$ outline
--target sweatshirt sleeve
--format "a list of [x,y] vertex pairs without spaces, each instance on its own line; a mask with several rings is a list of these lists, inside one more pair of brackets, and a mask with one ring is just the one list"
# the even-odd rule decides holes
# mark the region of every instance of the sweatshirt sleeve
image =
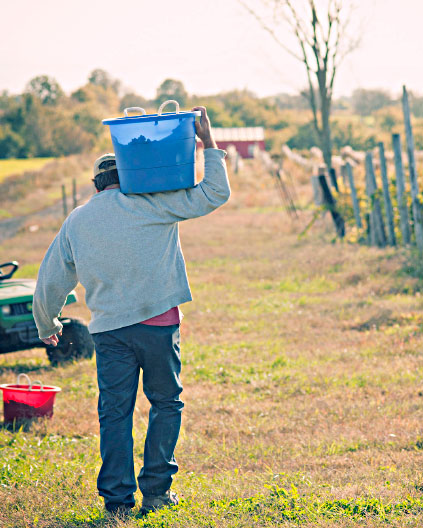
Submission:
[[[171,223],[181,221],[206,215],[225,203],[230,198],[230,187],[224,158],[226,154],[224,150],[210,148],[204,150],[205,166],[203,179],[199,184],[192,188],[172,192],[160,193],[160,198],[155,202],[160,208],[160,215],[167,222]],[[155,195],[157,199],[159,195]]]
[[44,339],[61,331],[63,326],[58,319],[58,317],[65,304],[67,296],[78,283],[71,249],[66,234],[66,221],[48,249],[40,267],[33,302],[33,314],[38,330],[40,339]]

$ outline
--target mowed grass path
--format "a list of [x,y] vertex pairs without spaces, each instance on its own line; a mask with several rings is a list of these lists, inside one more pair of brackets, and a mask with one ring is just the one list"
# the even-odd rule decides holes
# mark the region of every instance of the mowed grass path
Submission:
[[[181,236],[195,302],[183,306],[182,341],[184,415],[182,431],[176,454],[180,467],[174,487],[184,499],[180,508],[113,524],[117,526],[211,528],[295,526],[320,527],[423,526],[423,385],[423,310],[419,281],[404,273],[404,254],[390,250],[383,251],[352,245],[332,244],[324,223],[316,227],[310,238],[299,240],[284,213],[273,203],[265,208],[249,207],[255,199],[265,206],[269,191],[235,180],[232,202],[211,216],[181,224]],[[100,464],[96,407],[97,391],[94,359],[52,369],[41,349],[0,357],[0,383],[12,382],[19,371],[64,388],[57,398],[54,418],[18,432],[0,430],[0,525],[6,528],[49,527],[110,527],[97,494],[95,478]],[[5,243],[0,249],[3,261],[20,250],[28,267],[43,252],[56,227],[49,225],[42,228],[35,239],[29,235]],[[141,467],[148,406],[140,390],[135,413],[134,434],[136,472]],[[88,317],[84,306],[68,306],[67,314]]]

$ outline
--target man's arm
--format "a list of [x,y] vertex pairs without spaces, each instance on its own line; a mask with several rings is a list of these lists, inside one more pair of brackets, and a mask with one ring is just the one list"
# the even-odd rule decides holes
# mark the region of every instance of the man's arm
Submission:
[[68,242],[66,234],[66,221],[62,228],[53,241],[46,254],[40,267],[33,302],[33,314],[38,330],[40,339],[45,343],[50,345],[57,346],[58,338],[56,334],[61,335],[63,325],[59,322],[58,317],[66,301],[67,296],[76,285],[78,281],[77,278],[71,249]]
[[206,215],[225,203],[230,198],[230,189],[224,157],[224,151],[218,149],[211,132],[211,126],[205,107],[194,107],[192,111],[201,110],[201,122],[195,122],[196,132],[204,146],[205,167],[203,180],[193,188],[171,192],[157,193],[151,201],[151,205],[157,209],[164,222],[171,223]]

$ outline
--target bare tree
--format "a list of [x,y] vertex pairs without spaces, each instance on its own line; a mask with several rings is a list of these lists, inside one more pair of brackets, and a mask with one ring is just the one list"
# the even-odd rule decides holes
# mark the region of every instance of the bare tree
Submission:
[[[284,50],[304,64],[306,70],[308,85],[305,94],[312,110],[314,127],[319,139],[325,162],[328,168],[331,168],[332,147],[330,121],[330,117],[334,83],[338,67],[343,58],[358,45],[359,39],[348,34],[348,27],[350,23],[353,7],[352,0],[327,0],[324,8],[316,7],[316,0],[302,0],[302,4],[297,0],[289,0],[261,0],[261,4],[265,11],[271,9],[271,23],[267,22],[266,15],[249,6],[246,0],[238,0]],[[282,22],[286,22],[297,41],[299,48],[298,52],[294,51],[278,37],[278,30]]]

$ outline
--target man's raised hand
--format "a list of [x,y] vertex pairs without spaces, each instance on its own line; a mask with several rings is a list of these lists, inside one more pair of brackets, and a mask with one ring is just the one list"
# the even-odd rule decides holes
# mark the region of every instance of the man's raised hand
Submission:
[[195,123],[196,133],[203,143],[205,149],[210,148],[218,148],[211,132],[211,126],[209,118],[207,114],[206,108],[202,106],[192,108],[192,111],[201,111],[201,117],[200,122],[196,121]]

